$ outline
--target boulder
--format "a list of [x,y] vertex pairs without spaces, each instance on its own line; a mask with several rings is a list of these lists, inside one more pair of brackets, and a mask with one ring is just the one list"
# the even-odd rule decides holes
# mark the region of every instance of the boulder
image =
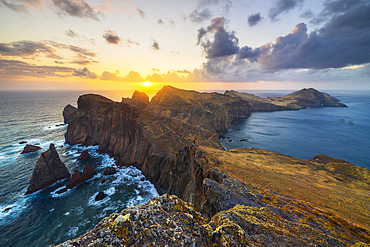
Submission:
[[112,175],[116,173],[117,172],[115,168],[113,167],[109,167],[111,166],[107,167],[106,168],[104,171],[104,175]]
[[69,189],[71,189],[76,186],[90,179],[95,175],[97,174],[95,168],[94,168],[89,164],[87,164],[85,168],[84,167],[83,172],[79,172],[78,170],[74,170],[74,172],[68,184],[65,188],[58,191],[56,192],[59,194],[66,192]]
[[60,158],[55,148],[54,144],[50,144],[50,146],[48,150],[42,153],[37,162],[33,171],[31,179],[26,194],[30,194],[39,190],[47,187],[62,179],[67,178],[71,175],[70,174],[67,168]]
[[30,152],[35,152],[41,149],[40,147],[33,145],[31,145],[27,144],[24,148],[22,152],[21,153],[21,154],[32,153]]
[[91,157],[87,150],[84,150],[78,158],[77,160],[80,161],[87,159]]
[[95,200],[95,201],[99,201],[105,199],[103,198],[107,197],[107,193],[106,195],[105,193],[101,191],[96,195]]

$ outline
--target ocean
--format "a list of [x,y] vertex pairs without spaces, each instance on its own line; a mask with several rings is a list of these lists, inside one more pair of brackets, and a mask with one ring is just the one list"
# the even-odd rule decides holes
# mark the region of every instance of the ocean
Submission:
[[[87,147],[71,146],[64,143],[65,126],[57,126],[63,122],[62,110],[68,104],[76,106],[78,97],[88,91],[0,91],[0,246],[43,246],[60,243],[83,234],[93,228],[102,218],[131,206],[145,203],[158,194],[153,185],[145,179],[141,171],[133,167],[118,168],[118,172],[110,177],[102,175],[105,167],[114,165],[114,160],[107,155],[97,153],[97,147]],[[253,113],[247,120],[237,123],[225,134],[226,138],[220,141],[229,149],[244,147],[262,148],[300,158],[311,159],[315,154],[320,153],[346,160],[359,166],[370,168],[370,113],[370,91],[325,91],[347,104],[349,108],[310,108],[297,111],[263,112]],[[40,154],[49,147],[50,143],[54,143],[61,158],[71,173],[76,169],[81,171],[89,162],[97,171],[98,175],[86,182],[61,195],[54,193],[67,184],[67,180],[61,181],[48,188],[27,196],[24,195],[28,186],[33,169]],[[119,102],[122,97],[130,97],[133,91],[102,91],[95,92]],[[293,91],[246,91],[264,97],[285,95]],[[18,144],[23,141],[41,146],[42,150],[28,154],[20,154],[26,144]],[[88,150],[92,157],[84,161],[76,161],[82,150]],[[94,198],[100,190],[109,195],[101,201],[95,203]],[[248,139],[248,142],[240,142],[241,139]],[[100,183],[104,179],[108,180],[105,184]]]

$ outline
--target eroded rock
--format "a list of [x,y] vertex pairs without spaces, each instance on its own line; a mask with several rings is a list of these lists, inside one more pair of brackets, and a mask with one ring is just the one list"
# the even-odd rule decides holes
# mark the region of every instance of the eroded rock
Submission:
[[33,145],[27,144],[24,148],[22,152],[20,153],[23,154],[39,151],[38,150],[42,149],[43,148]]

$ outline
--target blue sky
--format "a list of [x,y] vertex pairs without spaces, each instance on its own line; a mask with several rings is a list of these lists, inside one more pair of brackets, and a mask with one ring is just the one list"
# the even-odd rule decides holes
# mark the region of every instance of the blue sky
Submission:
[[142,82],[149,81],[153,83],[151,87],[155,89],[167,84],[187,89],[211,90],[233,89],[240,90],[263,89],[300,89],[304,87],[314,87],[320,89],[370,89],[370,2],[361,0],[271,0],[267,1],[245,0],[153,0],[149,1],[33,0],[0,0],[0,90],[42,89],[134,89],[142,86]]

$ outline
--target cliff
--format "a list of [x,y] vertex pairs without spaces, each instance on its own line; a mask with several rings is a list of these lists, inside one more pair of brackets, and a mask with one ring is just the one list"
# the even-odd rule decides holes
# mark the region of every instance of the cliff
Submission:
[[[78,100],[78,108],[69,122],[66,134],[66,142],[72,144],[99,145],[99,151],[108,153],[115,157],[118,165],[134,165],[142,170],[144,175],[155,185],[159,192],[174,196],[164,196],[154,199],[145,205],[130,208],[102,220],[93,230],[77,239],[65,243],[66,246],[109,245],[115,246],[155,244],[159,245],[212,246],[246,246],[284,246],[288,245],[307,246],[343,246],[361,242],[369,242],[369,198],[367,192],[369,188],[369,170],[362,168],[354,169],[350,163],[324,156],[317,156],[311,161],[303,160],[267,151],[254,149],[243,149],[223,151],[220,146],[217,134],[231,126],[232,122],[248,117],[252,109],[249,103],[239,97],[182,90],[167,86],[160,90],[145,108],[137,107],[134,98],[128,103],[118,103],[98,95],[82,95]],[[189,145],[195,136],[198,145]]]
[[317,91],[316,89],[311,88],[307,89],[303,89],[299,91],[280,97],[273,97],[263,98],[252,94],[236,92],[237,91],[225,91],[225,95],[240,98],[249,102],[251,105],[253,111],[271,111],[288,110],[292,110],[303,109],[309,107],[346,107],[346,105],[339,102],[339,100],[333,97],[326,93]]

